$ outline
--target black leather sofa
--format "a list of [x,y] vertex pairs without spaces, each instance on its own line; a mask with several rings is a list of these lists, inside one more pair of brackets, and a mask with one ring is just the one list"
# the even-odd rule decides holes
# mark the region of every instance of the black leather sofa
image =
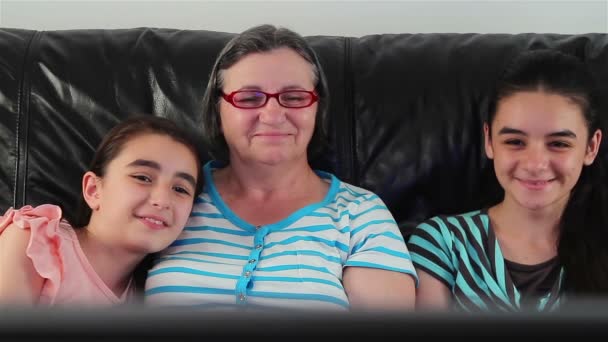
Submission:
[[[488,163],[483,152],[482,122],[495,81],[507,61],[521,50],[551,47],[577,55],[590,65],[604,94],[608,94],[608,34],[559,35],[555,34],[437,34],[384,34],[359,37],[329,36],[307,37],[317,52],[328,78],[331,98],[329,124],[331,135],[330,148],[312,165],[334,173],[343,180],[375,191],[388,204],[405,236],[421,220],[439,213],[450,214],[478,208],[496,184],[488,174]],[[6,28],[0,31],[0,211],[29,204],[54,203],[62,205],[69,219],[80,193],[80,178],[103,134],[120,120],[137,113],[169,117],[185,127],[198,127],[202,96],[214,58],[234,33],[156,28],[103,30],[38,31]],[[608,120],[608,106],[603,102],[599,112]],[[608,159],[607,144],[603,144],[600,158]]]
[[[496,34],[386,34],[358,37],[321,36],[307,37],[318,53],[328,79],[331,99],[329,123],[331,135],[330,147],[313,165],[332,172],[342,179],[376,192],[391,209],[404,234],[408,234],[416,223],[438,213],[454,213],[477,208],[493,183],[487,172],[488,163],[483,152],[481,121],[486,110],[493,85],[505,63],[521,50],[552,47],[578,55],[592,66],[604,94],[608,94],[608,36],[604,34],[567,35],[543,34],[502,35]],[[117,122],[136,112],[168,117],[188,127],[197,127],[202,97],[215,56],[233,34],[221,32],[147,28],[114,30],[37,31],[10,29],[0,29],[0,195],[0,211],[12,206],[50,202],[61,204],[69,216],[80,193],[80,178],[103,134]],[[607,105],[600,110],[608,120]],[[600,157],[608,158],[605,147]]]

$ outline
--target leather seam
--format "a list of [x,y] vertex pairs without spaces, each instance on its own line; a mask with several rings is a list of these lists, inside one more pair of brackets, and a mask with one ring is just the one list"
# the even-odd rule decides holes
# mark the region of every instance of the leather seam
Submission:
[[42,33],[36,30],[31,37],[26,48],[24,55],[21,74],[21,80],[19,86],[17,105],[16,139],[15,152],[15,169],[13,189],[13,205],[16,209],[22,207],[26,202],[27,181],[28,147],[29,125],[29,114],[31,88],[30,75],[34,56],[38,46]]
[[346,133],[342,142],[341,150],[345,160],[344,161],[343,172],[346,176],[346,181],[355,184],[359,184],[359,178],[358,171],[355,167],[356,153],[356,143],[354,117],[354,87],[352,73],[352,56],[351,52],[352,46],[350,37],[346,37],[344,47],[344,86],[345,110],[343,119],[344,119]]

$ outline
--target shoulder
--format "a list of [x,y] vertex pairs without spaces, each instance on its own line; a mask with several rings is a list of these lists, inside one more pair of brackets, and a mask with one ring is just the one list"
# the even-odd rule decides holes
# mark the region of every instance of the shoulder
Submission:
[[329,174],[332,178],[330,189],[330,193],[326,200],[325,207],[338,214],[339,217],[347,216],[352,221],[356,221],[360,223],[375,221],[380,222],[384,224],[391,223],[396,225],[392,214],[381,198],[375,193],[363,187],[342,181],[333,175]]
[[487,215],[483,210],[475,210],[459,214],[451,215],[436,215],[420,223],[414,231],[413,235],[418,235],[426,233],[439,233],[445,236],[452,236],[457,235],[463,237],[467,236],[472,233],[476,234],[481,231],[486,229],[488,220]]
[[345,203],[351,203],[355,205],[360,205],[366,203],[373,203],[380,204],[384,206],[385,204],[377,194],[363,187],[342,181],[331,173],[322,173],[324,179],[331,180],[331,186],[330,191],[333,190],[336,200]]
[[61,240],[75,240],[75,234],[73,228],[67,221],[62,218],[62,211],[59,206],[47,204],[36,206],[26,205],[19,209],[9,208],[0,219],[0,234],[11,232],[12,239],[19,235],[21,240],[26,237],[29,241],[28,246],[28,253],[36,254],[40,253],[44,255],[51,253],[57,253]]
[[0,220],[0,233],[7,228],[6,233],[10,232],[13,237],[9,240],[13,243],[21,243],[21,250],[25,249],[25,253],[16,251],[13,255],[21,255],[23,258],[41,278],[46,279],[45,287],[49,293],[55,293],[62,279],[62,272],[64,263],[62,249],[67,239],[71,239],[74,234],[72,228],[67,222],[62,220],[62,212],[59,206],[46,204],[34,207],[28,205],[17,210],[10,208]]
[[35,230],[48,225],[58,226],[62,218],[62,212],[59,206],[48,204],[44,204],[35,207],[30,205],[23,206],[22,208],[18,209],[9,208],[0,219],[0,232],[5,228],[11,225],[21,228]]

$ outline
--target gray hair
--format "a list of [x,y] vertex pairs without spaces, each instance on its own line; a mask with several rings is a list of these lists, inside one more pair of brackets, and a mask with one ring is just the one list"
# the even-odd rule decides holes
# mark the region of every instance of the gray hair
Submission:
[[219,102],[224,80],[223,71],[229,68],[248,55],[254,53],[266,52],[285,47],[291,49],[311,64],[316,92],[319,98],[314,131],[307,150],[309,160],[327,146],[327,136],[326,119],[329,106],[329,98],[327,82],[323,70],[313,49],[302,36],[286,28],[278,28],[272,25],[261,25],[249,29],[231,39],[224,47],[218,56],[211,72],[210,77],[203,99],[202,126],[203,136],[213,158],[225,162],[229,162],[229,153],[227,143],[222,133],[219,109]]

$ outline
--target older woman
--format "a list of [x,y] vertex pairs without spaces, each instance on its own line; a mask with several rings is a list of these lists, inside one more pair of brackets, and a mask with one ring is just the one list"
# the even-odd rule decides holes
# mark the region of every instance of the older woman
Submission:
[[332,310],[397,310],[414,308],[417,277],[404,240],[391,214],[380,198],[370,191],[342,182],[332,174],[311,168],[308,156],[322,148],[325,135],[323,124],[328,106],[328,92],[324,74],[313,50],[301,36],[287,29],[264,25],[249,29],[231,40],[221,52],[212,71],[204,99],[203,130],[215,159],[204,166],[207,184],[196,203],[185,231],[161,256],[158,263],[149,271],[146,287],[146,303],[158,305],[190,305],[222,309],[228,307]]

